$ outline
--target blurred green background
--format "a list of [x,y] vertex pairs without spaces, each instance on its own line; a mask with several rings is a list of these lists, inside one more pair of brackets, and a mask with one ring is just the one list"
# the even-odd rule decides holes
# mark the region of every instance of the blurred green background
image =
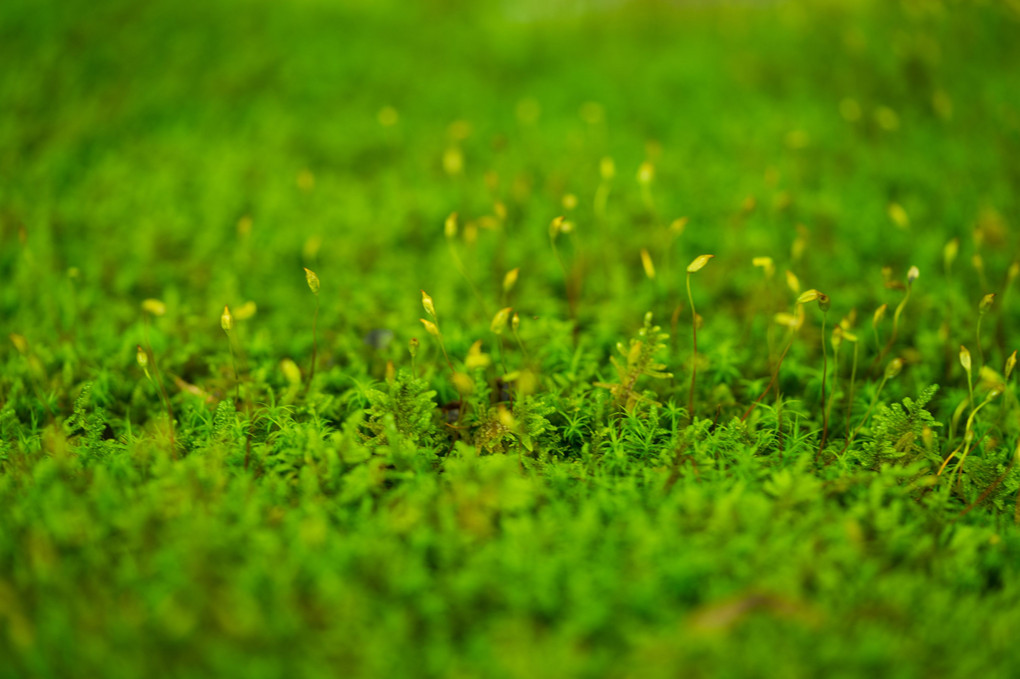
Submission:
[[[940,273],[943,245],[953,237],[962,238],[962,263],[981,250],[989,278],[1002,279],[1016,252],[1018,113],[1016,7],[1008,3],[877,2],[691,3],[539,3],[151,2],[45,3],[10,0],[1,12],[0,157],[3,248],[2,314],[12,329],[73,330],[94,362],[111,358],[98,333],[130,326],[144,297],[174,299],[173,311],[202,318],[194,325],[214,334],[221,305],[257,301],[260,329],[305,325],[307,310],[292,302],[302,287],[301,265],[318,270],[324,284],[323,325],[331,331],[391,327],[404,337],[416,324],[417,290],[427,287],[449,314],[490,319],[493,309],[478,309],[462,277],[453,275],[441,224],[450,211],[477,222],[501,202],[508,213],[504,229],[480,229],[474,244],[459,243],[471,275],[492,304],[505,271],[519,266],[521,312],[565,315],[546,230],[568,192],[577,196],[574,264],[584,275],[582,321],[631,328],[646,308],[663,318],[673,311],[675,280],[656,292],[641,272],[639,250],[646,247],[657,264],[713,251],[722,265],[705,271],[719,304],[739,307],[751,256],[769,255],[811,287],[833,291],[841,308],[880,302],[881,266],[892,266],[898,279],[915,263],[926,278]],[[604,156],[617,167],[604,220],[593,220],[592,205]],[[274,353],[296,352],[308,338],[273,332]],[[77,309],[61,308],[58,294],[74,266]],[[635,176],[644,160],[655,166],[648,202]],[[684,215],[690,219],[682,238],[670,240],[666,226]],[[898,226],[888,212],[894,202],[909,216],[909,227]],[[32,259],[20,265],[18,239],[23,228]],[[129,360],[134,338],[125,335],[117,361]],[[241,219],[250,218],[250,235],[238,233]],[[978,225],[984,225],[983,243],[972,242]]]

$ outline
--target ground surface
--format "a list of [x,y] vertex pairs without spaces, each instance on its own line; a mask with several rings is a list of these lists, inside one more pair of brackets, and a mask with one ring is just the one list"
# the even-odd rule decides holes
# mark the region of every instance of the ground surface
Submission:
[[431,677],[1015,676],[1020,669],[1020,530],[1016,527],[1020,414],[1010,357],[1020,345],[1016,292],[1020,179],[1020,13],[1016,2],[576,3],[335,2],[323,0],[170,2],[0,2],[0,588],[0,677]]

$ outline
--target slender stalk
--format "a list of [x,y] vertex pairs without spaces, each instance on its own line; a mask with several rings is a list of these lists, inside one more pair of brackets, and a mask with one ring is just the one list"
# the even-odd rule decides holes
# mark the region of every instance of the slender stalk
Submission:
[[902,367],[902,360],[898,358],[890,362],[885,371],[882,379],[869,407],[861,421],[848,438],[840,454],[845,453],[852,443],[855,437],[865,425],[878,402],[881,393],[888,380],[896,376],[900,371]]
[[777,381],[781,366],[794,341],[795,334],[791,328],[789,332],[789,339],[775,366],[769,383],[763,391],[748,408],[741,418],[741,422],[746,420],[761,401],[771,390]]
[[692,357],[691,383],[690,384],[688,412],[692,423],[694,419],[694,397],[697,368],[697,317],[690,284],[691,280],[691,274],[689,271],[686,276],[686,287],[690,305],[691,305],[692,325],[692,344],[693,348]]
[[515,312],[511,320],[511,329],[515,339],[523,354],[526,363],[530,363],[530,357],[526,348],[519,334],[520,319],[518,314]]
[[416,357],[420,342],[416,337],[412,337],[409,343],[409,352],[411,357],[412,375],[417,380]]
[[[241,399],[240,394],[240,382],[236,356],[234,350],[232,332],[234,325],[234,320],[228,306],[225,305],[221,320],[221,326],[227,338],[235,382],[235,411],[240,410]],[[245,413],[247,418],[246,435],[246,449],[244,463],[245,470],[249,469],[252,440],[253,408],[250,396],[244,402]]]
[[317,323],[319,314],[320,302],[319,297],[320,285],[320,281],[316,273],[307,268],[304,268],[307,283],[310,290],[316,298],[316,304],[313,319],[313,326],[312,330],[313,340],[313,344],[309,374],[305,389],[305,396],[309,391],[315,374],[317,354]]
[[483,310],[487,305],[482,295],[472,279],[469,276],[461,258],[457,252],[452,238],[447,238],[448,248],[451,256],[457,269],[460,274],[468,284],[472,292],[479,304]]
[[823,430],[818,453],[819,457],[824,450],[828,434],[828,411],[826,399],[827,360],[827,345],[825,332],[826,328],[827,313],[823,313],[822,328],[823,370],[823,375],[821,389],[823,420]]
[[982,347],[981,332],[981,327],[983,319],[983,314],[980,314],[976,324],[976,340],[978,364],[980,366],[984,365],[983,351]]
[[240,397],[240,381],[237,367],[237,363],[233,347],[232,339],[229,332],[226,332],[229,350],[235,383],[235,409],[238,409],[241,400]]
[[[839,392],[840,382],[840,351],[842,344],[842,336],[840,336],[840,340],[833,345],[834,352],[833,361],[834,365],[833,376],[833,382],[830,394],[832,396],[827,400],[826,418],[831,419],[831,412],[833,404],[836,400],[836,396]],[[836,330],[840,330],[839,325]]]
[[911,296],[913,282],[920,276],[917,267],[911,267],[907,276],[906,290],[903,298],[894,313],[892,332],[885,346],[875,360],[872,366],[872,370],[883,361],[893,346],[897,338],[899,322],[903,311]]
[[888,379],[887,377],[883,376],[878,388],[862,420],[853,431],[847,440],[842,451],[840,452],[845,452],[850,446],[856,436],[867,422],[878,401],[880,395]]
[[859,343],[854,342],[854,352],[852,364],[852,369],[849,392],[846,411],[846,427],[847,437],[849,438],[851,431],[851,423],[852,409],[855,393],[855,382],[858,363],[859,347]]
[[962,465],[972,448],[970,445],[974,438],[974,433],[973,426],[977,412],[1000,394],[998,390],[993,389],[979,405],[971,411],[966,423],[965,430],[964,442],[951,453],[942,464],[937,472],[937,476],[940,476],[951,459],[959,452],[960,448],[966,446],[966,449],[954,469],[954,473],[962,473]]
[[979,305],[979,314],[976,326],[976,330],[977,352],[979,368],[984,366],[984,361],[982,345],[981,332],[982,323],[984,317],[991,308],[994,302],[995,294],[991,293],[983,297]]
[[315,375],[317,359],[317,324],[319,313],[320,303],[318,294],[316,294],[316,304],[313,319],[313,326],[312,330],[313,338],[313,345],[311,357],[311,361],[308,379],[306,385],[305,392],[307,395]]
[[574,287],[569,273],[565,263],[557,246],[555,236],[551,240],[551,246],[555,257],[561,270],[563,276],[565,293],[567,297],[568,309],[568,315],[571,321],[576,321],[577,303]]
[[154,378],[152,379],[158,387],[160,396],[166,410],[169,434],[169,442],[171,457],[177,461],[177,455],[175,439],[174,414],[172,406],[167,392],[163,383],[161,373],[149,340],[149,335],[148,316],[143,316],[143,337],[145,344],[145,351],[153,367]]

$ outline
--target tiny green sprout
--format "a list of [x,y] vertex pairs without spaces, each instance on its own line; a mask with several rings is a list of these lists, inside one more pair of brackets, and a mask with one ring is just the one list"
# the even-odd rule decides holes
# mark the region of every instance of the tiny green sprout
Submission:
[[696,257],[687,267],[686,286],[692,314],[692,366],[688,408],[689,419],[694,420],[694,397],[697,368],[697,333],[698,317],[695,308],[691,287],[691,275],[701,270],[716,255],[710,254],[703,254]]
[[308,379],[306,386],[306,394],[310,388],[315,374],[317,358],[317,324],[320,306],[320,299],[319,295],[320,283],[318,276],[308,268],[303,267],[305,272],[307,285],[315,297],[316,302],[313,317],[313,325],[312,329],[313,343],[311,358],[311,362]]
[[960,362],[965,371],[970,374],[972,370],[972,363],[971,354],[967,348],[963,345],[961,345],[959,354]]
[[[893,346],[898,335],[900,318],[905,307],[910,298],[913,284],[919,276],[919,269],[915,266],[911,266],[907,274],[906,284],[904,296],[894,312],[893,319],[893,324],[890,336],[885,346],[875,360],[875,365],[879,364],[886,356]],[[877,338],[877,327],[876,329],[876,340]]]
[[599,165],[600,176],[603,181],[609,181],[614,178],[616,170],[614,161],[612,157],[606,156],[601,159]]
[[519,276],[519,268],[514,268],[507,272],[504,277],[502,286],[504,294],[508,294],[515,286]]
[[959,357],[960,363],[965,371],[968,382],[968,392],[969,394],[968,401],[973,407],[974,399],[972,364],[972,359],[970,351],[963,345],[960,346]]
[[640,254],[642,265],[645,273],[648,278],[654,280],[656,273],[654,265],[650,255],[647,249],[641,248]]
[[976,341],[978,361],[979,365],[984,365],[983,350],[981,336],[981,329],[983,318],[991,309],[994,303],[995,297],[995,293],[990,293],[983,296],[979,304],[979,313],[976,325]]
[[771,279],[775,272],[775,266],[772,257],[763,256],[759,257],[752,258],[752,266],[763,269],[764,274],[766,278]]
[[318,276],[311,270],[307,268],[304,268],[307,283],[309,288],[313,294],[318,295],[320,288],[320,282]]
[[470,370],[477,370],[486,368],[491,364],[491,360],[490,356],[482,351],[482,340],[477,340],[471,346],[465,359],[465,367]]
[[798,278],[790,269],[785,271],[786,282],[788,287],[794,295],[799,295],[801,291],[801,286]]
[[[143,371],[147,379],[157,387],[159,395],[166,412],[169,435],[169,445],[171,457],[176,460],[177,456],[175,438],[174,415],[172,405],[162,379],[157,362],[153,359],[152,363],[153,373],[149,372],[151,348],[146,340],[147,347],[144,348],[140,345],[136,345],[136,361]],[[16,337],[12,335],[12,340]]]
[[10,333],[9,338],[16,349],[21,355],[26,355],[28,350],[28,346],[26,338],[24,336],[17,333]]
[[806,291],[799,296],[796,302],[798,304],[806,304],[818,300],[821,294],[817,289],[811,289]]
[[240,321],[249,319],[253,317],[257,310],[257,306],[255,302],[249,300],[243,304],[233,312],[235,319]]
[[[798,224],[797,227],[798,234],[791,244],[791,259],[795,262],[800,260],[808,246],[808,230],[802,225]],[[749,196],[745,203],[745,211],[749,212],[753,207],[754,204],[753,197]],[[750,201],[750,205],[747,205],[748,201]]]
[[408,348],[412,364],[412,374],[416,379],[417,375],[415,362],[420,343],[417,337],[412,337],[409,341]]
[[550,239],[555,240],[562,231],[562,228],[565,221],[565,216],[561,215],[556,217],[550,222],[549,233]]
[[456,146],[450,146],[444,152],[441,160],[443,169],[448,175],[453,176],[459,175],[463,171],[464,159],[462,151]]
[[152,379],[148,369],[149,360],[148,355],[141,345],[137,345],[136,350],[136,359],[138,364],[142,369],[146,377],[151,381]]
[[891,203],[888,207],[888,214],[890,218],[896,226],[902,229],[907,229],[910,225],[910,219],[905,209],[899,203]]
[[640,166],[637,173],[637,180],[640,187],[641,195],[646,208],[650,211],[654,211],[654,205],[651,190],[651,186],[655,176],[655,172],[654,165],[649,161],[644,161]]
[[788,328],[795,331],[795,330],[799,329],[803,321],[803,316],[792,314],[788,312],[778,312],[774,315],[773,320],[777,325]]
[[884,374],[884,379],[887,380],[892,379],[899,375],[903,367],[903,361],[899,358],[895,358],[887,364]]
[[958,256],[960,246],[960,242],[958,238],[954,238],[947,242],[943,249],[943,261],[946,274],[949,275],[953,264]]
[[293,388],[299,386],[301,382],[301,373],[299,368],[295,362],[289,358],[283,358],[280,363],[280,369],[287,383]]
[[220,323],[221,327],[225,333],[229,333],[233,329],[234,319],[227,305],[226,304],[220,318]]
[[419,319],[429,334],[435,337],[440,337],[438,326],[434,323],[426,319]]
[[688,274],[696,273],[706,266],[711,259],[716,256],[712,254],[703,254],[695,258],[688,266],[686,270]]
[[438,321],[433,300],[424,290],[421,290],[422,305],[427,314],[436,321]]
[[490,329],[494,334],[501,335],[506,327],[508,321],[513,307],[507,307],[498,311],[493,318],[490,327]]
[[458,216],[457,212],[452,212],[446,219],[444,223],[444,234],[447,239],[452,239],[457,235],[458,227]]
[[971,258],[972,265],[978,275],[980,286],[985,289],[989,287],[986,276],[986,272],[983,258],[980,253],[975,253]]
[[641,184],[645,185],[649,184],[653,181],[655,173],[654,167],[650,161],[644,161],[639,167],[637,175],[637,181]]
[[823,357],[823,372],[821,388],[821,405],[823,416],[823,429],[818,452],[816,458],[820,458],[827,441],[828,431],[828,413],[827,394],[828,354],[826,340],[826,328],[827,314],[831,305],[829,296],[815,289],[811,289],[801,294],[796,302],[799,306],[815,300],[823,314],[821,333],[821,338]]
[[827,364],[827,347],[825,339],[825,326],[827,318],[827,313],[830,307],[830,298],[816,289],[810,289],[800,294],[796,302],[798,308],[813,301],[817,302],[823,313],[823,317],[821,334],[822,340],[823,362],[822,394],[823,430],[818,455],[820,457],[827,439],[828,420],[826,398]]
[[165,315],[167,308],[165,303],[157,299],[150,298],[144,300],[142,303],[142,309],[150,314],[154,316],[161,316]]
[[1008,380],[1016,365],[1017,361],[1017,351],[1015,351],[1006,359],[1004,371],[1005,379]]
[[226,304],[220,319],[221,327],[226,335],[231,359],[231,363],[234,375],[235,387],[235,409],[238,408],[240,400],[240,382],[237,367],[237,362],[235,357],[231,332],[234,326],[234,317]]
[[572,277],[557,245],[557,238],[560,233],[567,234],[573,231],[574,226],[572,222],[565,220],[565,216],[558,216],[551,221],[549,229],[550,246],[561,271],[567,299],[568,313],[571,320],[576,321],[577,306],[580,287],[580,280],[575,277]]
[[459,372],[454,372],[452,376],[452,381],[455,389],[460,397],[470,396],[474,392],[475,386],[474,380],[467,374]]
[[446,350],[445,345],[438,323],[437,313],[432,298],[423,290],[421,290],[422,302],[423,307],[426,312],[434,320],[419,319],[428,333],[437,339],[443,354],[451,371],[455,373],[452,362]]

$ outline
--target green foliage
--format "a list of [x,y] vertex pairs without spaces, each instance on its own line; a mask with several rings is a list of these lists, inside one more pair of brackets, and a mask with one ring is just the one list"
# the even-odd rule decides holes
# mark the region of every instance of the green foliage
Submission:
[[938,390],[938,385],[930,385],[922,390],[915,401],[906,397],[902,404],[894,403],[880,407],[871,425],[871,438],[860,448],[854,450],[854,455],[866,468],[877,469],[884,464],[908,465],[923,459],[936,466],[942,461],[937,453],[940,449],[937,432],[942,426],[926,408]]
[[995,459],[995,455],[985,457],[974,455],[967,458],[959,484],[959,491],[967,503],[981,504],[986,502],[1001,512],[1013,512],[1017,504],[1017,493],[1020,488],[1020,468],[1014,455],[1008,460]]
[[435,423],[436,391],[429,389],[425,379],[414,377],[408,370],[399,370],[385,392],[377,389],[368,390],[366,394],[369,404],[365,426],[374,442],[385,444],[387,440],[387,431],[394,429],[409,442],[414,445],[426,448],[435,444],[438,435]]
[[637,389],[637,382],[643,376],[659,379],[668,379],[673,376],[665,370],[666,366],[655,361],[656,354],[664,350],[669,336],[661,330],[659,326],[652,325],[652,313],[645,314],[643,327],[638,331],[637,336],[631,339],[628,348],[618,342],[616,349],[626,362],[623,366],[615,355],[610,358],[617,373],[618,382],[610,384],[596,382],[596,386],[609,389],[615,399],[616,405],[627,413],[632,413],[640,402],[656,403],[653,399]]
[[84,465],[99,462],[119,447],[116,441],[109,440],[106,411],[95,403],[92,383],[86,383],[82,387],[74,405],[73,413],[63,422],[64,432],[76,446],[76,450],[81,457]]

